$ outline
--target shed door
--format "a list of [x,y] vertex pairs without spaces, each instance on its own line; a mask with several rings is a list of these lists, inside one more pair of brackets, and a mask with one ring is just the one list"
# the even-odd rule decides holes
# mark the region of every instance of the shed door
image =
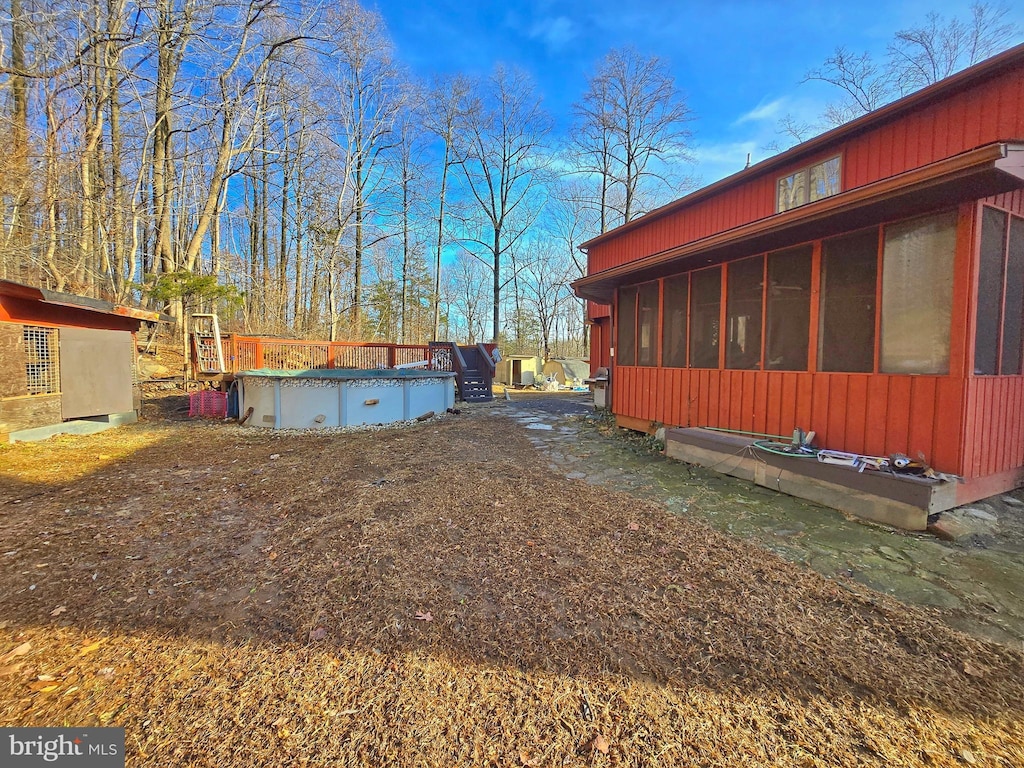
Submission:
[[62,419],[68,419],[133,411],[132,366],[134,353],[131,333],[126,331],[102,330],[62,327],[59,333],[61,390],[62,394]]

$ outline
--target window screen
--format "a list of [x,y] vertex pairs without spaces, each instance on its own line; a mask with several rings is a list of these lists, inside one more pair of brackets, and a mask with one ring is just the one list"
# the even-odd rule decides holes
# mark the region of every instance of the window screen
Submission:
[[766,315],[765,368],[771,370],[806,370],[808,359],[812,247],[809,245],[770,254],[767,258],[768,284],[766,295],[767,306]]
[[659,284],[655,282],[640,286],[638,293],[638,305],[637,364],[644,366],[653,366],[657,364],[657,346],[656,341],[658,312]]
[[60,392],[60,379],[58,361],[57,329],[31,326],[23,326],[22,335],[25,351],[25,368],[27,392],[31,394],[52,394]]
[[696,368],[717,368],[719,364],[721,288],[721,267],[692,272],[691,281],[690,352],[690,366]]
[[663,338],[662,365],[666,367],[686,367],[687,362],[686,351],[689,275],[682,275],[664,280],[663,288]]
[[953,267],[956,233],[956,213],[950,212],[886,226],[882,275],[882,318],[880,368],[883,373],[947,374],[949,370],[950,330],[953,290]]
[[764,261],[763,256],[731,263],[728,267],[727,294],[727,330],[728,344],[726,352],[726,367],[730,369],[759,369],[761,361],[761,338]]
[[619,295],[617,349],[616,354],[616,363],[620,365],[636,365],[636,323],[637,289],[634,285],[620,289]]
[[874,368],[875,323],[877,270],[878,231],[873,229],[823,242],[819,320],[818,370],[828,372],[871,372]]
[[1022,373],[1022,324],[1024,324],[1024,219],[1011,216],[1009,235],[1005,288],[1002,355],[1000,371],[1003,375],[1017,375]]
[[982,214],[982,225],[975,344],[975,374],[995,375],[999,369],[999,340],[1004,274],[1007,214],[994,208],[984,207]]

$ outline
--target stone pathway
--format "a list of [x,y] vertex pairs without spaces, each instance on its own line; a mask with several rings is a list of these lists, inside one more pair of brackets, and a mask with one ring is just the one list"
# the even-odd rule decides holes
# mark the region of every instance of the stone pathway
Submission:
[[958,509],[943,515],[943,527],[957,538],[947,542],[931,534],[916,534],[854,521],[836,511],[703,469],[692,467],[643,450],[631,450],[629,441],[601,434],[589,395],[513,395],[511,401],[495,402],[496,409],[522,425],[556,470],[568,477],[623,490],[664,504],[669,510],[698,519],[718,529],[756,542],[789,560],[803,564],[854,589],[858,583],[935,612],[949,624],[965,632],[1024,650],[1024,491]]

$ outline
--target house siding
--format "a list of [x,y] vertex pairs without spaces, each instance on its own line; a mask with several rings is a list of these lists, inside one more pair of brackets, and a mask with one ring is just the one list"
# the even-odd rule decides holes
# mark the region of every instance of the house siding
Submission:
[[909,113],[895,114],[884,122],[808,155],[796,155],[791,163],[775,167],[677,211],[658,216],[647,223],[592,245],[588,254],[589,275],[764,218],[774,215],[776,179],[812,163],[841,153],[843,192],[994,142],[1024,140],[1024,68],[1018,65],[955,93],[943,95]]

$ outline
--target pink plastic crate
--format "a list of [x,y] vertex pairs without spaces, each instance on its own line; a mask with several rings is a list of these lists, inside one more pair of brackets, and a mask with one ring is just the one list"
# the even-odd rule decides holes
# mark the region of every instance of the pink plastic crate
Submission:
[[190,394],[189,407],[189,416],[204,418],[226,418],[227,410],[227,393],[211,390],[202,390]]

